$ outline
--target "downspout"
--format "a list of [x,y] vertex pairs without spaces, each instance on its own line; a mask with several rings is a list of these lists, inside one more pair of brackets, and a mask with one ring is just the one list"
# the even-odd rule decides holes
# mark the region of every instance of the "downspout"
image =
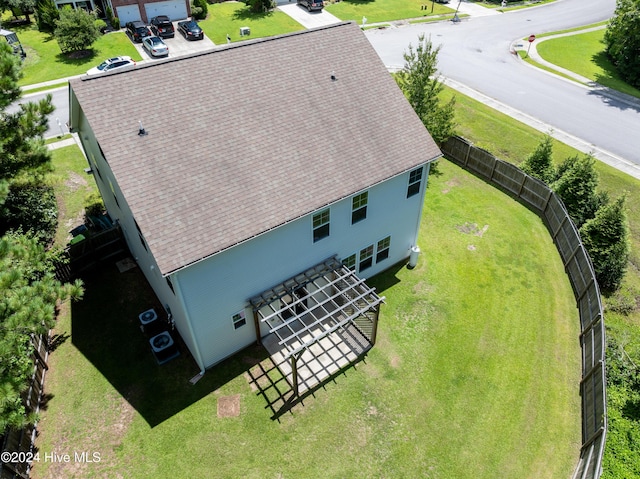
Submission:
[[173,286],[176,291],[176,295],[180,303],[182,310],[186,316],[186,323],[195,348],[195,357],[196,361],[201,368],[200,375],[204,375],[205,369],[199,346],[197,339],[194,333],[184,300],[181,288],[181,284],[177,275],[173,277],[178,281],[173,281]]

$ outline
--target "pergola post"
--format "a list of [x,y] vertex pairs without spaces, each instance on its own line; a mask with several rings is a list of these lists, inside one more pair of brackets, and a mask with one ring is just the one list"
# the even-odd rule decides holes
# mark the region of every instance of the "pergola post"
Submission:
[[376,342],[378,323],[380,309],[380,305],[379,304],[375,307],[374,311],[374,315],[372,332],[370,340],[372,347],[374,346]]
[[256,335],[256,341],[258,345],[261,345],[260,322],[258,315],[258,312],[254,307],[253,312],[253,316]]
[[292,355],[290,359],[291,360],[292,376],[292,384],[294,392],[295,397],[299,397],[298,373],[297,368],[297,359],[296,355]]

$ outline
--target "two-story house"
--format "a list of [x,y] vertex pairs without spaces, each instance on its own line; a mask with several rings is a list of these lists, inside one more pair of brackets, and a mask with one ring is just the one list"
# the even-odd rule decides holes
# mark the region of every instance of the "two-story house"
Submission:
[[[322,337],[355,325],[365,316],[375,323],[380,300],[363,280],[407,259],[417,240],[430,162],[442,154],[356,23],[342,24],[229,45],[205,53],[138,66],[131,71],[70,80],[70,114],[72,130],[78,133],[109,215],[121,225],[132,253],[202,371],[251,344],[275,334],[279,347],[288,347],[283,358],[294,357]],[[364,334],[371,343],[375,341],[375,331]]]

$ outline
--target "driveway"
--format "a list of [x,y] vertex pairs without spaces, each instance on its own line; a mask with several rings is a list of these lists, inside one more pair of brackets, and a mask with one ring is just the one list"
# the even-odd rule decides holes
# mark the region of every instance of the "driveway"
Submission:
[[309,12],[304,7],[300,6],[294,0],[290,2],[286,2],[279,1],[277,8],[295,20],[306,28],[311,28],[329,25],[342,22],[342,21],[325,10]]
[[[205,34],[203,40],[189,41],[184,38],[178,31],[177,26],[177,22],[173,22],[175,32],[175,36],[172,38],[163,39],[169,48],[169,58],[174,58],[187,55],[188,54],[210,50],[215,48],[215,45]],[[143,59],[142,63],[158,59],[166,58],[168,57],[163,57],[155,58],[150,56],[142,46],[142,43],[138,43],[132,42],[138,51]]]

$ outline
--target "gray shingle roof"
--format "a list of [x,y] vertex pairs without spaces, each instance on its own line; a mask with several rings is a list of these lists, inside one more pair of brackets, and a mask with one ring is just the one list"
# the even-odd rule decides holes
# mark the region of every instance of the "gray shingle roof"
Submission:
[[[440,156],[440,152],[357,24],[344,23],[326,27],[223,47],[206,53],[157,63],[116,74],[72,80],[70,84],[162,273],[166,274]],[[139,119],[149,134],[138,137]]]

